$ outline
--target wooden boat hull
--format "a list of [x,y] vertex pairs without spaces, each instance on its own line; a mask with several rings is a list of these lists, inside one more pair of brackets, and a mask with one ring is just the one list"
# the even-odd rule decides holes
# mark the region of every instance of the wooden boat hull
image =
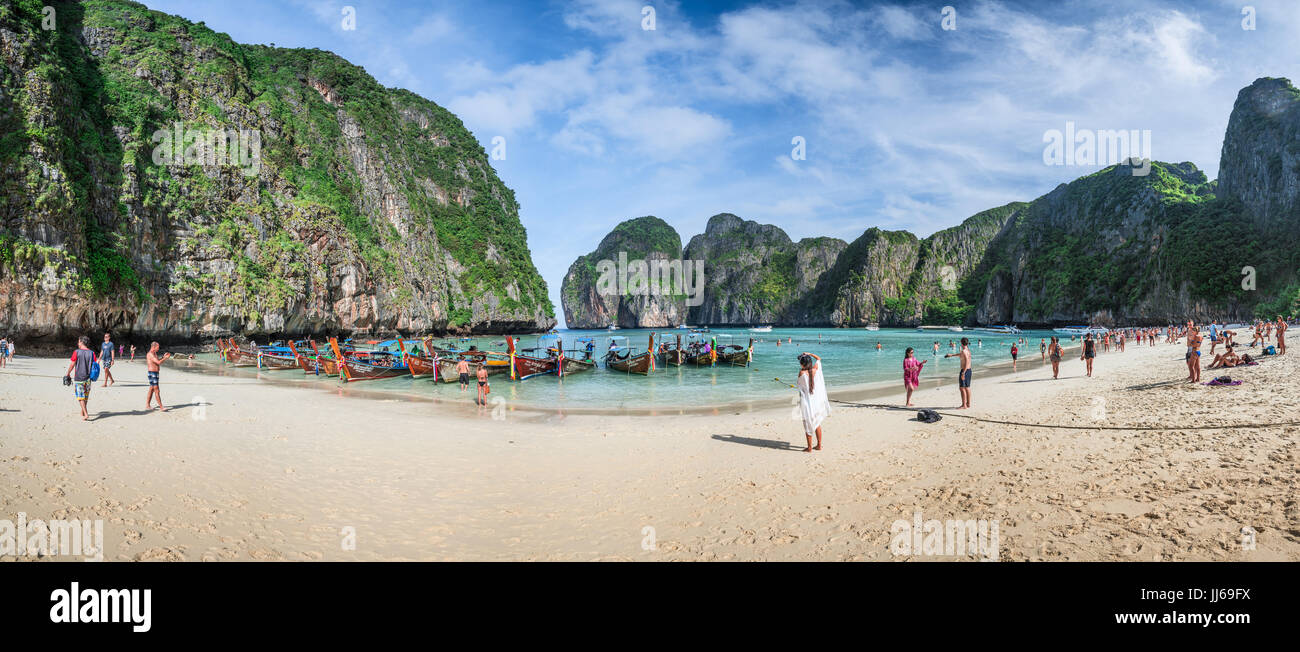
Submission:
[[566,357],[564,360],[563,373],[566,376],[572,374],[590,370],[595,368],[597,363],[593,360],[582,358],[570,358]]
[[345,380],[349,382],[400,377],[410,375],[409,367],[395,367],[371,365],[352,358],[344,358],[340,364]]
[[260,354],[260,368],[266,370],[296,369],[300,367],[298,360],[294,357],[269,354]]
[[438,365],[434,358],[419,356],[407,355],[406,360],[411,376],[416,378],[430,376],[437,376],[438,372]]
[[666,365],[675,366],[680,366],[686,363],[686,353],[678,348],[660,353],[660,362]]
[[717,363],[733,366],[748,366],[750,362],[750,355],[748,350],[743,349],[736,351],[719,352]]
[[711,356],[707,354],[695,354],[686,356],[685,364],[696,366],[713,366],[714,362]]
[[607,358],[607,368],[619,372],[647,375],[651,368],[653,358],[653,354],[647,352],[620,359]]
[[515,375],[518,380],[522,380],[539,375],[557,372],[557,360],[550,358],[537,358],[529,356],[523,356],[515,354]]
[[257,366],[257,353],[235,348],[237,349],[227,349],[226,354],[227,363],[233,366],[240,367],[253,367]]
[[[439,358],[437,362],[438,372],[437,378],[440,382],[449,383],[459,383],[459,374],[456,370],[457,361]],[[502,374],[508,374],[509,368],[509,362],[504,360],[497,360],[493,359],[486,362],[486,369],[489,377]],[[475,382],[477,370],[477,363],[470,362],[470,381]]]
[[316,356],[310,356],[299,354],[298,359],[299,365],[307,375],[322,375],[335,376],[339,374],[337,362],[333,359]]

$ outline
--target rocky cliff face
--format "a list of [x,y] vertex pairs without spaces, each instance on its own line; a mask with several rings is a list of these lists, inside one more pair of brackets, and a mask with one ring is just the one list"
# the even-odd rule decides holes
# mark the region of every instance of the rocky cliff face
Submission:
[[846,245],[842,240],[831,238],[808,238],[794,243],[781,228],[742,219],[732,214],[718,214],[709,219],[704,233],[691,238],[683,254],[684,259],[702,261],[706,271],[702,303],[690,310],[689,323],[705,325],[753,325],[799,323],[804,317],[797,305],[798,300],[812,290]]
[[1300,209],[1300,92],[1287,79],[1263,78],[1239,92],[1226,133],[1221,155],[1218,194],[1224,198],[1239,201],[1250,214],[1266,222],[1279,222],[1294,228]]
[[568,328],[605,328],[613,324],[625,328],[654,328],[674,326],[683,323],[687,312],[685,286],[690,280],[670,274],[667,279],[655,272],[665,261],[678,261],[681,250],[681,238],[672,227],[658,217],[647,216],[621,222],[600,243],[594,252],[579,258],[571,265],[562,283],[561,300]]
[[191,340],[223,331],[253,335],[364,331],[535,331],[555,324],[545,285],[531,262],[513,193],[495,175],[481,146],[453,114],[407,91],[383,88],[364,71],[327,52],[239,45],[205,27],[122,0],[55,3],[57,30],[41,30],[42,1],[0,0],[0,267],[0,331],[28,341],[58,341],[91,329],[108,328],[133,339]]

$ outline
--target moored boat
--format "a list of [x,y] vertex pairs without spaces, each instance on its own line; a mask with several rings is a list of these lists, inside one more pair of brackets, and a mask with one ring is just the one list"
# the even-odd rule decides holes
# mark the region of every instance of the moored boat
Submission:
[[[346,355],[340,350],[336,338],[330,338],[330,344],[338,360],[343,379],[349,382],[390,378],[410,375],[410,369],[405,363],[405,355],[400,343],[395,340],[379,343],[376,349],[354,351]],[[395,345],[398,349],[397,353],[390,349]]]
[[650,333],[649,342],[646,352],[633,354],[628,346],[618,346],[618,342],[628,342],[627,338],[622,336],[615,336],[611,338],[611,347],[605,358],[606,368],[612,370],[632,374],[648,375],[650,371],[654,370],[654,344],[655,333]]
[[750,337],[748,347],[744,347],[730,343],[731,335],[718,335],[719,338],[724,338],[724,344],[718,345],[717,354],[717,363],[733,366],[748,366],[752,358],[753,339]]
[[682,345],[682,339],[680,333],[676,337],[675,345],[670,345],[666,342],[661,345],[658,353],[659,361],[665,365],[674,366],[680,366],[685,363],[687,354]]

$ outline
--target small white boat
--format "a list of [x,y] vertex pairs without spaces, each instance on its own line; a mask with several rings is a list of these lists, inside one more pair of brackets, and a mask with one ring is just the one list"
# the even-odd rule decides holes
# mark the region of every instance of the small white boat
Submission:
[[768,333],[772,331],[772,326],[767,326],[753,328],[749,328],[748,331],[755,333]]
[[610,325],[608,328],[609,331],[612,331],[619,330],[619,327],[616,325]]
[[865,326],[865,330],[872,331],[879,331],[880,329],[879,325],[875,324]]
[[952,332],[963,332],[963,328],[960,326],[950,326],[946,329]]
[[1018,334],[1022,332],[1019,328],[1013,325],[993,325],[993,326],[974,328],[974,331],[998,334]]

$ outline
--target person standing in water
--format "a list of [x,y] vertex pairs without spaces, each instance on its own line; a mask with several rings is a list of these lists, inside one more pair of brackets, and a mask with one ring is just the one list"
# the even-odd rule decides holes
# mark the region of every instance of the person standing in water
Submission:
[[959,372],[959,391],[962,403],[959,409],[969,409],[971,406],[971,393],[970,389],[973,371],[971,365],[971,353],[969,349],[969,339],[964,336],[961,340],[962,348],[959,353],[955,353],[945,354],[944,358],[953,357],[959,357],[961,366]]
[[914,357],[914,351],[912,347],[908,347],[905,352],[905,357],[903,363],[903,376],[906,392],[906,407],[913,407],[911,400],[913,392],[919,385],[919,375],[924,365],[929,360],[919,361]]
[[488,375],[485,364],[480,362],[476,373],[477,381],[477,392],[476,403],[482,406],[486,406],[487,401],[486,399],[488,379]]
[[[804,453],[822,449],[822,423],[829,414],[830,408],[819,356],[805,352],[798,357],[800,368],[797,384],[800,396],[799,403],[807,444]],[[816,435],[816,446],[813,445],[813,435]]]

